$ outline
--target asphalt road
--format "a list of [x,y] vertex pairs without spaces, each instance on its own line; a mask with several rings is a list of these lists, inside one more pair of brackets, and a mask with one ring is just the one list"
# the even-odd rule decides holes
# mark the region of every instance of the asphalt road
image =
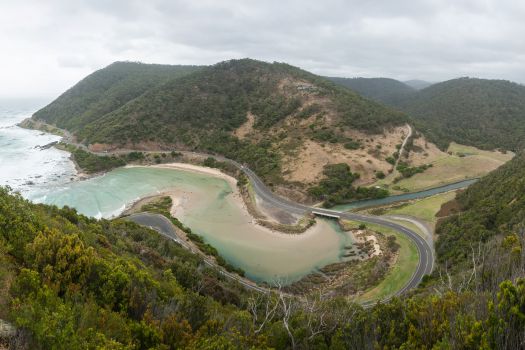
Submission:
[[214,261],[198,250],[194,250],[193,247],[186,242],[182,238],[178,236],[174,226],[165,216],[159,214],[142,212],[144,213],[139,213],[128,216],[125,219],[132,221],[136,223],[150,228],[158,232],[165,237],[173,240],[192,252],[201,255],[206,264],[217,269],[220,273],[229,278],[238,282],[247,288],[260,292],[265,293],[269,292],[269,289],[257,286],[255,283],[249,283],[246,279],[242,278],[235,274],[230,273],[226,271]]
[[[410,279],[402,288],[392,295],[381,301],[386,301],[395,296],[399,296],[407,291],[416,287],[421,281],[423,276],[432,272],[434,261],[434,253],[432,248],[426,240],[415,232],[401,225],[388,220],[379,216],[374,216],[345,212],[336,211],[328,209],[307,206],[302,204],[293,202],[274,194],[252,170],[237,162],[220,156],[214,156],[217,160],[231,163],[244,172],[249,179],[256,194],[262,199],[275,207],[288,212],[300,215],[305,215],[313,212],[317,215],[325,215],[329,217],[339,217],[345,219],[380,225],[395,230],[404,235],[414,243],[418,251],[419,261],[416,269]],[[178,242],[187,248],[193,251],[189,245],[177,236],[175,229],[169,220],[162,216],[155,214],[142,213],[133,215],[129,218],[135,222],[155,229],[165,236]],[[268,290],[246,282],[245,280],[220,269],[227,276],[238,281],[248,288],[264,292],[268,292]],[[365,302],[363,306],[369,306],[378,301]],[[217,265],[208,259],[206,263],[210,265]],[[183,152],[188,154],[203,155],[193,152]]]
[[434,261],[434,253],[432,248],[425,239],[415,232],[399,224],[390,221],[379,216],[374,216],[345,212],[336,211],[328,209],[311,207],[292,202],[276,195],[270,191],[258,176],[249,169],[236,162],[230,162],[240,168],[249,178],[257,195],[278,208],[298,214],[306,214],[312,212],[323,214],[329,216],[337,216],[345,219],[381,225],[395,230],[409,238],[415,245],[417,249],[419,257],[418,265],[409,282],[402,288],[393,295],[400,295],[409,290],[416,287],[421,281],[424,275],[432,273]]

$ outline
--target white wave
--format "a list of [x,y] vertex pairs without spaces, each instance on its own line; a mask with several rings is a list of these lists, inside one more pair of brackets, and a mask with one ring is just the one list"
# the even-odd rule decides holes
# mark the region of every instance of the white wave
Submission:
[[120,216],[125,210],[126,209],[126,205],[125,204],[121,206],[121,207],[105,216],[105,218],[110,219]]
[[42,189],[55,187],[70,181],[71,177],[75,176],[76,171],[68,153],[52,148],[42,150],[34,147],[40,145],[44,145],[60,139],[58,136],[21,128],[15,125],[30,114],[25,111],[21,112],[0,110],[0,142],[1,146],[0,159],[1,168],[0,175],[0,185],[9,185],[16,191],[20,191],[23,196],[31,199],[37,192],[36,197],[41,197]]
[[44,203],[46,201],[47,197],[47,195],[42,195],[44,196],[37,197],[30,199],[35,203]]

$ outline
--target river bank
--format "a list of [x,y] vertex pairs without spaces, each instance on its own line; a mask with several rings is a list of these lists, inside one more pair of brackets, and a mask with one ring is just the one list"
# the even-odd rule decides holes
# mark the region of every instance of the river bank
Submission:
[[317,224],[303,234],[295,235],[281,233],[256,224],[247,211],[242,209],[241,202],[233,196],[233,190],[227,181],[210,175],[176,169],[168,169],[156,167],[129,167],[116,169],[103,175],[36,194],[34,201],[61,207],[65,205],[76,208],[79,213],[96,218],[109,218],[119,215],[125,208],[125,204],[136,202],[143,197],[164,193],[175,188],[179,191],[173,196],[186,202],[182,211],[176,214],[178,219],[212,246],[216,248],[229,263],[246,271],[248,277],[258,282],[269,281],[279,278],[295,281],[316,268],[339,261],[342,249],[351,243],[336,225],[327,220],[319,219]]
[[[62,142],[69,146],[77,148],[98,158],[118,158],[123,160],[124,164],[143,166],[169,166],[174,163],[181,164],[191,164],[199,166],[206,165],[206,159],[213,159],[215,164],[219,167],[214,173],[220,176],[225,173],[234,179],[242,177],[242,172],[230,161],[219,161],[212,155],[189,151],[166,151],[160,150],[156,151],[124,149],[114,147],[102,152],[94,149],[97,147],[88,147],[78,143],[74,136],[67,131],[45,123],[31,119],[27,119],[18,124],[25,128],[41,130],[63,136]],[[300,233],[308,227],[308,222],[299,222],[300,218],[291,217],[286,213],[273,210],[273,206],[269,206],[249,192],[249,185],[246,191],[240,191],[242,195],[250,213],[264,225],[276,230],[293,233]],[[350,211],[363,208],[370,208],[396,202],[401,202],[433,195],[439,193],[466,187],[479,179],[477,178],[468,178],[463,180],[450,183],[417,191],[394,195],[377,199],[358,200],[334,206],[332,209],[340,211]],[[73,162],[79,175],[75,179],[86,179],[92,176],[102,175],[111,169],[90,174],[72,157]],[[274,192],[293,202],[294,200],[287,195],[282,193],[282,188],[278,187]],[[270,220],[263,220],[269,216]],[[60,144],[55,147],[60,148]],[[117,163],[117,167],[122,166]],[[409,135],[405,139],[407,141]]]
[[[129,165],[124,168],[150,168],[179,170],[212,176],[226,181],[230,187],[231,192],[227,194],[226,199],[231,200],[242,213],[246,222],[271,235],[282,238],[303,239],[307,238],[312,235],[317,235],[321,233],[315,220],[306,226],[294,231],[285,228],[294,226],[286,225],[271,220],[266,216],[260,213],[253,215],[254,208],[249,208],[253,203],[247,203],[245,197],[241,192],[237,185],[238,181],[233,177],[224,173],[217,169],[185,163],[169,163],[147,166]],[[170,188],[156,194],[142,197],[126,206],[123,215],[129,215],[138,212],[146,204],[157,198],[164,196],[169,196],[173,204],[170,211],[171,216],[178,218],[186,216],[194,211],[199,204],[204,201],[203,194],[196,191],[189,191],[176,188]],[[264,223],[260,224],[263,219]]]
[[[353,237],[347,233],[342,232],[337,225],[328,220],[318,219],[318,223],[301,234],[285,234],[257,224],[254,220],[238,192],[237,181],[231,177],[225,177],[220,170],[179,162],[168,163],[174,158],[173,153],[182,160],[206,163],[210,156],[188,152],[165,152],[147,155],[162,164],[141,164],[119,168],[71,185],[64,189],[44,197],[43,202],[60,206],[67,205],[74,207],[84,214],[96,217],[107,217],[119,214],[126,204],[137,201],[143,197],[177,189],[171,193],[174,205],[173,212],[182,222],[204,238],[206,242],[215,247],[232,264],[246,271],[249,278],[259,282],[264,281],[270,283],[277,280],[293,283],[312,271],[334,263],[341,262],[346,250],[353,242]],[[236,163],[216,161],[212,162],[220,167]],[[260,203],[258,198],[253,198],[252,204],[257,208]],[[115,155],[120,157],[127,155],[121,152]],[[234,169],[242,175],[240,166]]]

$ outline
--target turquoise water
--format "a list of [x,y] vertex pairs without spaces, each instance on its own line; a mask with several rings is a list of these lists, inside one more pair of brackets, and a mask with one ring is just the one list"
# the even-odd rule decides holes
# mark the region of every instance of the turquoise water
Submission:
[[466,187],[476,182],[478,179],[470,179],[459,182],[422,191],[391,196],[384,198],[357,201],[342,205],[338,205],[332,208],[333,210],[344,211],[349,211],[355,209],[365,208],[390,204],[396,202],[405,201],[415,199],[423,198],[437,194],[451,191]]
[[[173,169],[135,167],[117,169],[102,176],[34,192],[29,196],[33,201],[60,206],[68,205],[77,209],[80,213],[97,218],[108,218],[119,215],[127,205],[142,197],[168,190],[174,190],[177,198],[187,201],[185,208],[177,215],[180,220],[216,248],[227,261],[245,270],[247,276],[254,280],[271,282],[277,280],[287,283],[297,280],[311,272],[328,264],[343,261],[344,247],[352,244],[352,238],[338,227],[333,221],[320,220],[310,232],[300,235],[288,235],[271,232],[252,223],[253,219],[233,198],[231,185],[223,179],[205,174]],[[337,210],[348,210],[363,207],[388,204],[397,201],[420,198],[464,187],[476,181],[468,180],[462,182],[424,191],[374,200],[361,201],[336,207]]]
[[135,167],[117,169],[102,176],[34,193],[31,199],[35,201],[60,206],[68,205],[77,209],[80,213],[95,217],[111,217],[119,214],[125,206],[141,197],[170,189],[175,191],[177,198],[182,198],[186,208],[177,216],[185,224],[216,248],[227,261],[245,270],[247,276],[254,280],[271,282],[279,280],[286,284],[294,281],[319,268],[331,263],[342,261],[345,247],[352,244],[352,239],[349,234],[341,231],[335,222],[328,220],[321,220],[310,230],[304,234],[294,235],[275,233],[252,223],[253,219],[233,197],[230,185],[226,180],[208,175],[173,169]]
[[194,191],[198,192],[205,188],[221,188],[225,185],[217,180],[224,181],[213,177],[187,172],[174,170],[136,167],[138,168],[120,168],[103,175],[86,180],[73,182],[65,185],[32,193],[28,198],[34,201],[61,206],[68,205],[74,207],[81,213],[88,216],[99,218],[110,218],[118,215],[124,210],[125,206],[145,196],[157,193],[168,188],[179,187],[189,191]]

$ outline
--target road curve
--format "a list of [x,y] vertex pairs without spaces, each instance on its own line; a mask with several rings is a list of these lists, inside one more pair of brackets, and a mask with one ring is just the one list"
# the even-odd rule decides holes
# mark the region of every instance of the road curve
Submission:
[[[434,261],[434,253],[432,248],[426,240],[415,232],[401,225],[380,217],[353,213],[336,211],[322,208],[316,208],[293,202],[283,198],[274,194],[252,170],[245,166],[233,160],[217,155],[212,155],[194,152],[182,151],[181,153],[208,157],[209,156],[213,157],[218,160],[232,164],[242,171],[249,179],[253,187],[255,192],[259,197],[278,208],[293,213],[303,215],[313,212],[330,215],[335,215],[348,220],[354,220],[381,225],[395,230],[409,238],[416,246],[418,251],[419,259],[418,265],[409,282],[401,289],[385,300],[389,299],[393,296],[398,296],[415,287],[419,284],[424,276],[432,272]],[[177,236],[172,236],[169,227],[175,232],[170,221],[166,219],[164,223],[159,226],[159,232],[175,240]],[[63,141],[81,148],[95,154],[101,154],[99,153],[90,151],[86,146],[75,142],[73,138],[69,132],[64,130],[64,136]],[[408,123],[409,133],[403,142],[400,151],[400,157],[405,146],[413,131]],[[101,153],[103,155],[121,153],[117,151]],[[128,152],[133,150],[122,150],[122,153]],[[179,239],[178,241],[183,245],[186,243]],[[237,276],[230,274],[233,279]],[[209,265],[210,261],[205,260]]]
[[[379,225],[393,229],[404,235],[414,243],[417,249],[419,257],[418,265],[410,279],[399,291],[380,301],[387,301],[393,297],[398,296],[416,287],[421,281],[424,276],[432,272],[434,260],[434,253],[432,248],[426,240],[418,234],[410,229],[404,226],[381,217],[333,210],[309,206],[293,202],[274,194],[254,172],[247,167],[233,160],[220,156],[215,156],[193,152],[184,152],[182,153],[204,156],[211,156],[218,160],[232,164],[242,171],[249,179],[255,192],[259,197],[277,208],[296,214],[303,215],[309,214],[313,211],[320,214],[331,216],[337,216],[344,219],[357,221]],[[159,215],[147,214],[142,215],[137,214],[131,217],[136,222],[154,228],[159,232],[164,235],[175,240],[190,249],[192,249],[178,237],[169,220]],[[247,283],[235,275],[227,273],[221,269],[222,273],[226,274],[231,278],[237,280],[248,288],[268,293],[268,289],[263,288]],[[372,305],[378,301],[370,301],[362,304],[366,307]],[[212,265],[211,261],[207,260],[207,264]]]
[[[180,151],[184,154],[208,157],[212,157],[219,161],[230,163],[242,171],[249,179],[256,194],[262,199],[280,209],[296,214],[305,215],[314,211],[318,213],[330,215],[335,215],[345,219],[358,221],[369,223],[376,224],[393,229],[404,235],[412,241],[417,248],[419,259],[418,266],[408,282],[403,288],[382,301],[386,301],[394,296],[398,296],[415,287],[419,284],[424,276],[432,272],[434,261],[434,252],[432,248],[426,240],[415,232],[401,225],[388,220],[379,216],[374,216],[345,212],[336,211],[322,208],[316,208],[293,202],[274,194],[252,170],[236,161],[220,156],[188,151]],[[192,250],[190,246],[177,237],[176,232],[168,219],[163,220],[158,217],[149,216],[147,219],[137,219],[137,222],[141,221],[147,226],[154,228],[166,237],[173,239],[189,249]],[[66,131],[63,141],[85,149],[93,154],[102,155],[126,153],[134,150],[125,150],[105,152],[91,152],[86,146],[74,142],[70,134]],[[220,269],[221,272],[231,278],[238,280],[241,284],[245,285],[249,288],[265,292],[269,290],[248,283],[234,275]],[[413,131],[408,123],[409,132],[402,145],[400,151],[400,155],[403,150],[407,142]],[[205,262],[210,265],[214,264],[209,259],[205,259]],[[362,304],[366,306],[372,303],[371,302]]]
[[416,287],[421,281],[424,276],[432,272],[434,260],[434,253],[432,248],[425,239],[415,232],[404,226],[381,217],[347,212],[342,212],[323,208],[311,207],[301,204],[292,202],[276,195],[270,191],[258,176],[248,168],[234,161],[229,161],[243,171],[249,178],[257,195],[280,209],[304,215],[313,211],[323,214],[339,216],[344,219],[376,224],[393,229],[404,235],[414,243],[417,249],[419,257],[418,265],[409,282],[402,288],[389,298],[400,295],[411,289]]
[[200,254],[206,264],[217,269],[220,273],[229,278],[238,282],[248,289],[254,290],[263,293],[269,292],[269,289],[259,286],[254,283],[249,283],[244,279],[235,274],[229,273],[199,250],[195,250],[186,242],[182,238],[178,236],[174,226],[169,219],[162,215],[154,213],[143,212],[129,215],[124,219],[132,221],[140,225],[148,227],[156,231],[163,236],[176,242],[193,253]]

